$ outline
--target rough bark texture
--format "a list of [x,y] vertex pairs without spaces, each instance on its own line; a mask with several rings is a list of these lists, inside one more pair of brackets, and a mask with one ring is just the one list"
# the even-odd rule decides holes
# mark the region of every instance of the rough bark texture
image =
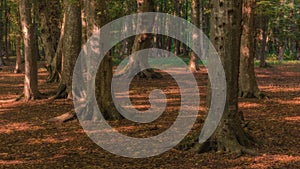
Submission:
[[[98,104],[101,111],[106,120],[117,120],[122,119],[122,117],[118,112],[112,100],[111,87],[111,83],[113,75],[113,68],[112,57],[108,54],[107,54],[102,61],[98,69],[96,80],[96,95]],[[110,2],[106,0],[105,0],[101,2],[95,1],[95,10],[94,14],[95,18],[92,20],[94,20],[94,24],[92,24],[99,28],[100,28],[109,22],[108,14],[106,9],[106,5]],[[94,26],[92,26],[89,28],[95,30]],[[101,13],[103,15],[96,15],[97,13]]]
[[238,79],[240,55],[239,48],[240,50],[241,27],[242,5],[242,0],[229,0],[225,1],[221,0],[212,0],[211,27],[211,41],[219,54],[225,71],[227,86],[227,90],[226,103],[222,119],[218,127],[213,135],[207,143],[209,148],[215,149],[220,152],[239,154],[249,152],[244,146],[247,146],[250,142],[249,136],[245,133],[241,124],[242,122],[238,110]]
[[[192,24],[193,24],[199,28],[200,26],[200,5],[199,0],[192,0]],[[199,60],[195,52],[193,51],[191,51],[190,56],[190,61],[189,66],[190,70],[194,72],[199,71],[199,67],[198,60]]]
[[[147,56],[143,56],[143,57],[135,55],[131,55],[129,58],[129,62],[128,63],[121,71],[116,73],[118,77],[119,76],[132,77],[135,75],[135,70],[141,70],[146,67],[150,67],[148,65],[148,60]],[[153,36],[149,34],[140,34],[135,37],[135,40],[133,46],[132,53],[143,49],[150,48],[152,45]],[[152,0],[137,0],[137,5],[138,7],[137,12],[141,13],[144,12],[153,12],[154,10],[154,1]],[[157,73],[152,69],[148,69],[139,73],[140,78],[161,78],[161,75]],[[141,22],[145,22],[149,24],[149,21],[143,21]]]
[[34,33],[34,26],[32,22],[31,11],[31,4],[29,0],[20,0],[19,3],[20,18],[22,27],[23,38],[24,44],[25,67],[25,71],[24,90],[24,96],[26,101],[33,99],[36,99],[40,97],[40,94],[38,90],[37,71],[37,58],[35,50]]
[[81,32],[82,34],[81,25],[81,5],[80,0],[72,0],[74,1],[65,0],[66,7],[66,22],[63,42],[64,46],[63,51],[63,64],[62,79],[58,93],[61,97],[66,97],[71,98],[72,96],[72,81],[73,71],[75,64],[77,58],[80,52],[81,48],[81,37],[82,39]]
[[260,91],[257,84],[254,69],[254,35],[255,37],[254,30],[254,11],[253,11],[255,3],[255,0],[244,0],[243,3],[243,27],[241,41],[241,54],[240,65],[239,86],[239,97],[250,98],[254,97],[258,98],[262,98],[264,96],[263,95]]

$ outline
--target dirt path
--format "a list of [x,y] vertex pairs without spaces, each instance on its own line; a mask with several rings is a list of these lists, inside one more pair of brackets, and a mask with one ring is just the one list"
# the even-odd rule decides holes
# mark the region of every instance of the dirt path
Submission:
[[[98,146],[89,139],[83,131],[78,122],[74,121],[60,125],[46,123],[48,119],[72,110],[72,101],[58,100],[51,102],[42,100],[26,103],[22,102],[6,103],[0,103],[0,168],[300,168],[300,65],[281,65],[266,69],[257,69],[258,81],[261,90],[270,97],[264,100],[250,99],[241,99],[240,108],[244,113],[246,120],[251,121],[248,130],[259,143],[254,149],[262,155],[255,156],[244,156],[237,158],[227,155],[211,153],[197,154],[187,151],[180,151],[173,149],[159,156],[143,159],[132,159],[120,157],[109,153]],[[171,101],[168,110],[158,122],[147,125],[135,125],[125,120],[118,123],[110,123],[120,131],[129,135],[141,137],[159,133],[168,127],[176,117],[176,110],[179,109],[177,87],[169,88],[174,82],[171,77],[165,77],[163,81],[153,81],[157,86],[164,87]],[[0,73],[0,100],[14,98],[22,94],[23,84],[23,75],[12,74],[12,65],[4,68]],[[144,94],[142,96],[145,101],[133,101],[137,107],[142,109],[149,104],[146,99],[148,95],[144,95],[151,88],[145,89],[150,85],[149,81],[142,81],[142,84],[132,86],[132,96]],[[39,74],[40,91],[47,94],[52,94],[58,84],[45,84],[46,74],[45,70],[40,69]],[[206,76],[204,72],[197,74],[201,92],[201,100],[205,96]],[[193,131],[197,131],[203,120],[201,115]],[[204,112],[205,101],[201,101],[200,114]]]

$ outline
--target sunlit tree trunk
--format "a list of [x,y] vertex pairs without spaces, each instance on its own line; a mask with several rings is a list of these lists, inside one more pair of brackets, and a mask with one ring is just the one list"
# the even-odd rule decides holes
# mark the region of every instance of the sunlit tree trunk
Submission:
[[255,3],[255,0],[243,0],[243,25],[241,41],[241,54],[240,65],[239,86],[239,95],[240,97],[249,98],[254,97],[259,98],[263,97],[263,95],[259,90],[256,80],[254,68],[254,38],[255,34],[254,29],[254,11],[253,11]]
[[21,58],[21,37],[20,35],[16,35],[16,63],[14,73],[21,73],[21,69],[20,68],[22,59]]
[[241,125],[241,119],[238,112],[238,79],[240,55],[240,50],[241,30],[242,4],[242,0],[228,0],[226,1],[212,0],[211,28],[210,38],[220,57],[225,71],[227,86],[226,99],[227,97],[223,116],[218,127],[208,143],[210,148],[216,149],[221,152],[241,154],[241,153],[250,152],[245,148],[250,142],[249,136],[246,134]]
[[20,18],[22,27],[23,38],[24,44],[25,67],[25,71],[24,90],[24,96],[26,101],[39,98],[40,96],[38,89],[37,72],[37,60],[35,51],[34,36],[34,27],[32,22],[31,11],[31,4],[29,0],[20,0],[19,3]]
[[[199,0],[192,0],[192,16],[191,14],[192,19],[192,23],[199,28],[200,26],[200,5]],[[195,52],[193,51],[191,51],[190,56],[190,61],[189,66],[190,70],[194,72],[199,71],[199,67],[198,60],[199,60]],[[200,39],[202,40],[201,37]]]

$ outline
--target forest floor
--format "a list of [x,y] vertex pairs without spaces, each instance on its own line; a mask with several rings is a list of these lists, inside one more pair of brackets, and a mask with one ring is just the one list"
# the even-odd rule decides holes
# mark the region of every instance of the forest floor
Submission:
[[[260,154],[255,156],[245,155],[238,157],[231,155],[212,152],[199,154],[188,151],[180,151],[174,148],[158,156],[142,159],[134,159],[117,156],[106,151],[94,143],[85,133],[77,120],[61,124],[49,123],[47,120],[73,110],[72,101],[61,99],[53,101],[41,100],[26,102],[21,101],[8,103],[0,103],[0,168],[129,168],[249,168],[300,168],[300,64],[283,64],[268,68],[257,68],[256,70],[259,87],[268,97],[267,99],[240,99],[239,109],[244,113],[245,120],[250,121],[247,131],[257,140],[257,144],[251,148]],[[162,80],[134,80],[131,89],[131,95],[132,101],[136,108],[142,110],[149,107],[147,93],[156,87],[161,87],[169,99],[165,113],[155,122],[143,125],[137,124],[125,120],[109,123],[119,131],[130,136],[141,137],[156,135],[166,129],[175,121],[180,103],[180,96],[174,80],[166,74]],[[15,98],[22,94],[24,74],[13,74],[13,62],[8,66],[2,67],[0,74],[0,100]],[[203,67],[201,72],[195,75],[199,83],[201,101],[200,114],[192,132],[200,133],[205,114],[205,102],[207,75]],[[39,73],[39,91],[50,96],[55,93],[57,84],[46,84],[47,72],[41,67]]]

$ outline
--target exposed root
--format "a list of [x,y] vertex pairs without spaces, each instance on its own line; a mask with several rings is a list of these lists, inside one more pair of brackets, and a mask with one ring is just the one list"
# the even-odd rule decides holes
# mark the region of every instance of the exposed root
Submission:
[[17,98],[6,100],[0,100],[0,103],[10,103],[22,100],[24,98],[24,94],[22,94]]
[[244,98],[252,98],[263,99],[268,98],[267,95],[259,91],[255,92],[243,91],[239,91],[239,97]]
[[60,116],[56,117],[53,118],[48,120],[48,122],[55,123],[63,123],[71,121],[76,119],[76,117],[77,117],[75,112],[73,111],[66,113]]
[[58,99],[63,98],[67,98],[68,96],[67,90],[67,86],[64,84],[60,84],[62,85],[59,85],[56,95],[50,98],[49,99],[50,102],[55,100]]

